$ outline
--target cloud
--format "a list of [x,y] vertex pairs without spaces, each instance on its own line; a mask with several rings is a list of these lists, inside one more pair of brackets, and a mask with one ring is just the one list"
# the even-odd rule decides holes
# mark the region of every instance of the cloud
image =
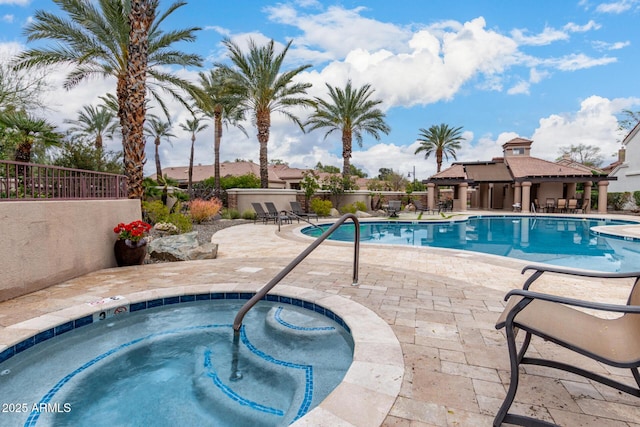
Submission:
[[624,48],[628,46],[630,46],[631,42],[629,41],[611,43],[602,41],[593,41],[592,44],[594,48],[601,51],[608,50],[619,50]]
[[589,97],[581,102],[579,110],[575,113],[553,114],[545,118],[540,119],[538,127],[532,136],[534,143],[532,147],[532,155],[554,161],[559,155],[559,147],[581,144],[599,146],[604,156],[616,154],[619,147],[620,135],[618,128],[618,121],[616,116],[622,109],[629,108],[633,105],[640,105],[640,98],[624,98],[611,100],[595,95]]
[[0,19],[1,20],[4,22],[9,23],[13,23],[14,19],[14,15],[10,14],[6,14],[8,15],[3,15]]
[[591,20],[586,24],[581,26],[577,24],[573,23],[569,23],[564,26],[563,28],[568,31],[571,32],[585,32],[593,30],[597,30],[601,28],[601,25],[592,20]]
[[582,54],[570,54],[559,58],[553,58],[537,60],[537,65],[542,65],[564,71],[574,71],[582,69],[605,65],[617,62],[617,58],[613,57],[607,57],[595,58]]
[[525,34],[528,30],[515,29],[510,32],[514,40],[520,45],[540,46],[547,45],[560,40],[568,40],[569,36],[567,32],[547,27],[541,33],[529,36]]
[[622,0],[606,3],[602,3],[597,6],[596,9],[597,12],[611,14],[620,14],[625,12],[631,9],[638,4],[638,0]]
[[29,5],[31,2],[31,0],[0,0],[0,5],[4,5],[2,4],[9,5],[25,6]]

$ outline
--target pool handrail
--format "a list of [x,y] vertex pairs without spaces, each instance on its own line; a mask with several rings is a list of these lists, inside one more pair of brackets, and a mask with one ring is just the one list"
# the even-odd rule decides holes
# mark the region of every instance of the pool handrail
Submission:
[[242,306],[236,315],[233,323],[234,335],[239,334],[243,319],[247,312],[259,301],[277,284],[338,228],[349,219],[353,220],[355,228],[354,241],[353,281],[352,285],[357,285],[358,279],[359,253],[360,234],[359,221],[355,214],[347,213],[339,219],[291,262],[263,287],[250,299]]

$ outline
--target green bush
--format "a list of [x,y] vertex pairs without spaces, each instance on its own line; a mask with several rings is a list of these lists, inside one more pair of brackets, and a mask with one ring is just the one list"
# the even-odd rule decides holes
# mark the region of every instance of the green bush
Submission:
[[226,208],[228,209],[223,209],[221,216],[224,219],[240,219],[241,217],[240,212],[236,209],[230,208]]
[[341,214],[352,213],[350,214],[355,214],[356,210],[356,208],[355,204],[350,204],[346,205],[343,205],[339,210]]
[[242,216],[242,219],[251,220],[255,220],[257,216],[257,215],[253,210],[249,209],[242,212],[241,218]]
[[640,191],[634,191],[633,194],[633,198],[636,205],[636,206],[640,206]]
[[173,222],[166,219],[169,217],[169,208],[163,204],[161,200],[153,200],[151,201],[143,201],[142,204],[143,217],[146,222],[153,224],[160,222]]
[[366,203],[365,203],[362,201],[357,201],[356,200],[355,205],[357,209],[358,210],[363,212],[367,212],[367,208]]
[[626,192],[609,192],[607,195],[607,205],[612,207],[613,211],[619,211],[623,210],[624,206],[630,197],[630,193]]
[[310,204],[310,209],[314,212],[319,216],[329,216],[330,212],[333,207],[331,201],[327,200],[317,199],[313,199]]
[[193,227],[191,219],[187,216],[183,214],[177,213],[172,213],[167,216],[166,222],[169,222],[175,225],[180,231],[180,233],[184,233],[192,231]]

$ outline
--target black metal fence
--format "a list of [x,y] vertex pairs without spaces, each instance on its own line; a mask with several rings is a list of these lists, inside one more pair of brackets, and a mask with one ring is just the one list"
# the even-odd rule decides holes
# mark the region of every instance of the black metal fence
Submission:
[[51,200],[96,199],[118,199],[127,198],[126,176],[122,175],[36,164],[0,160],[0,201]]

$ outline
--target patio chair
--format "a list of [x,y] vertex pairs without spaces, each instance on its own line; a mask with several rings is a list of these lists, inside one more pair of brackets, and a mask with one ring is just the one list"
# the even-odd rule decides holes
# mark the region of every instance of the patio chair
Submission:
[[578,200],[576,199],[570,199],[568,200],[567,211],[570,213],[576,213],[578,210]]
[[433,212],[431,211],[433,210],[428,207],[425,208],[422,204],[421,201],[416,199],[417,200],[413,200],[413,203],[416,209],[416,213],[421,212]]
[[[640,299],[640,272],[618,273],[602,273],[541,266],[526,266],[521,273],[532,270],[533,274],[526,280],[522,289],[512,290],[506,295],[507,305],[496,324],[497,329],[505,328],[511,368],[510,385],[506,396],[494,420],[494,427],[503,423],[522,425],[552,425],[547,422],[508,412],[517,392],[520,366],[527,364],[553,368],[575,374],[634,396],[640,397]],[[528,287],[544,273],[549,273],[606,279],[634,279],[626,305],[601,303],[530,291]],[[630,385],[619,381],[616,377],[603,375],[578,366],[578,362],[566,363],[551,359],[560,352],[545,352],[548,358],[525,356],[534,335],[591,359],[613,367],[630,369],[636,384]],[[524,331],[525,335],[519,349],[516,343],[516,336],[519,330]],[[606,316],[593,315],[597,312],[610,314]]]
[[277,217],[273,217],[269,212],[265,211],[261,203],[255,202],[251,202],[253,208],[256,213],[256,217],[254,221],[254,223],[258,220],[262,220],[265,224],[269,221],[273,220],[275,223],[275,221]]
[[549,213],[550,212],[555,212],[555,199],[551,198],[547,198],[546,201],[545,208],[545,212]]
[[567,211],[567,200],[565,199],[558,199],[556,208],[558,212],[562,213]]
[[290,204],[292,209],[292,213],[293,213],[295,217],[301,218],[309,220],[312,218],[316,218],[317,223],[319,219],[319,218],[317,214],[312,212],[304,212],[301,207],[300,203],[296,201],[291,201]]
[[276,223],[279,221],[282,223],[292,223],[291,217],[286,214],[286,211],[278,211],[273,202],[265,202],[265,206],[269,215],[271,215]]
[[390,217],[398,217],[398,213],[401,209],[401,201],[399,200],[390,200],[388,205],[387,212],[388,213]]

